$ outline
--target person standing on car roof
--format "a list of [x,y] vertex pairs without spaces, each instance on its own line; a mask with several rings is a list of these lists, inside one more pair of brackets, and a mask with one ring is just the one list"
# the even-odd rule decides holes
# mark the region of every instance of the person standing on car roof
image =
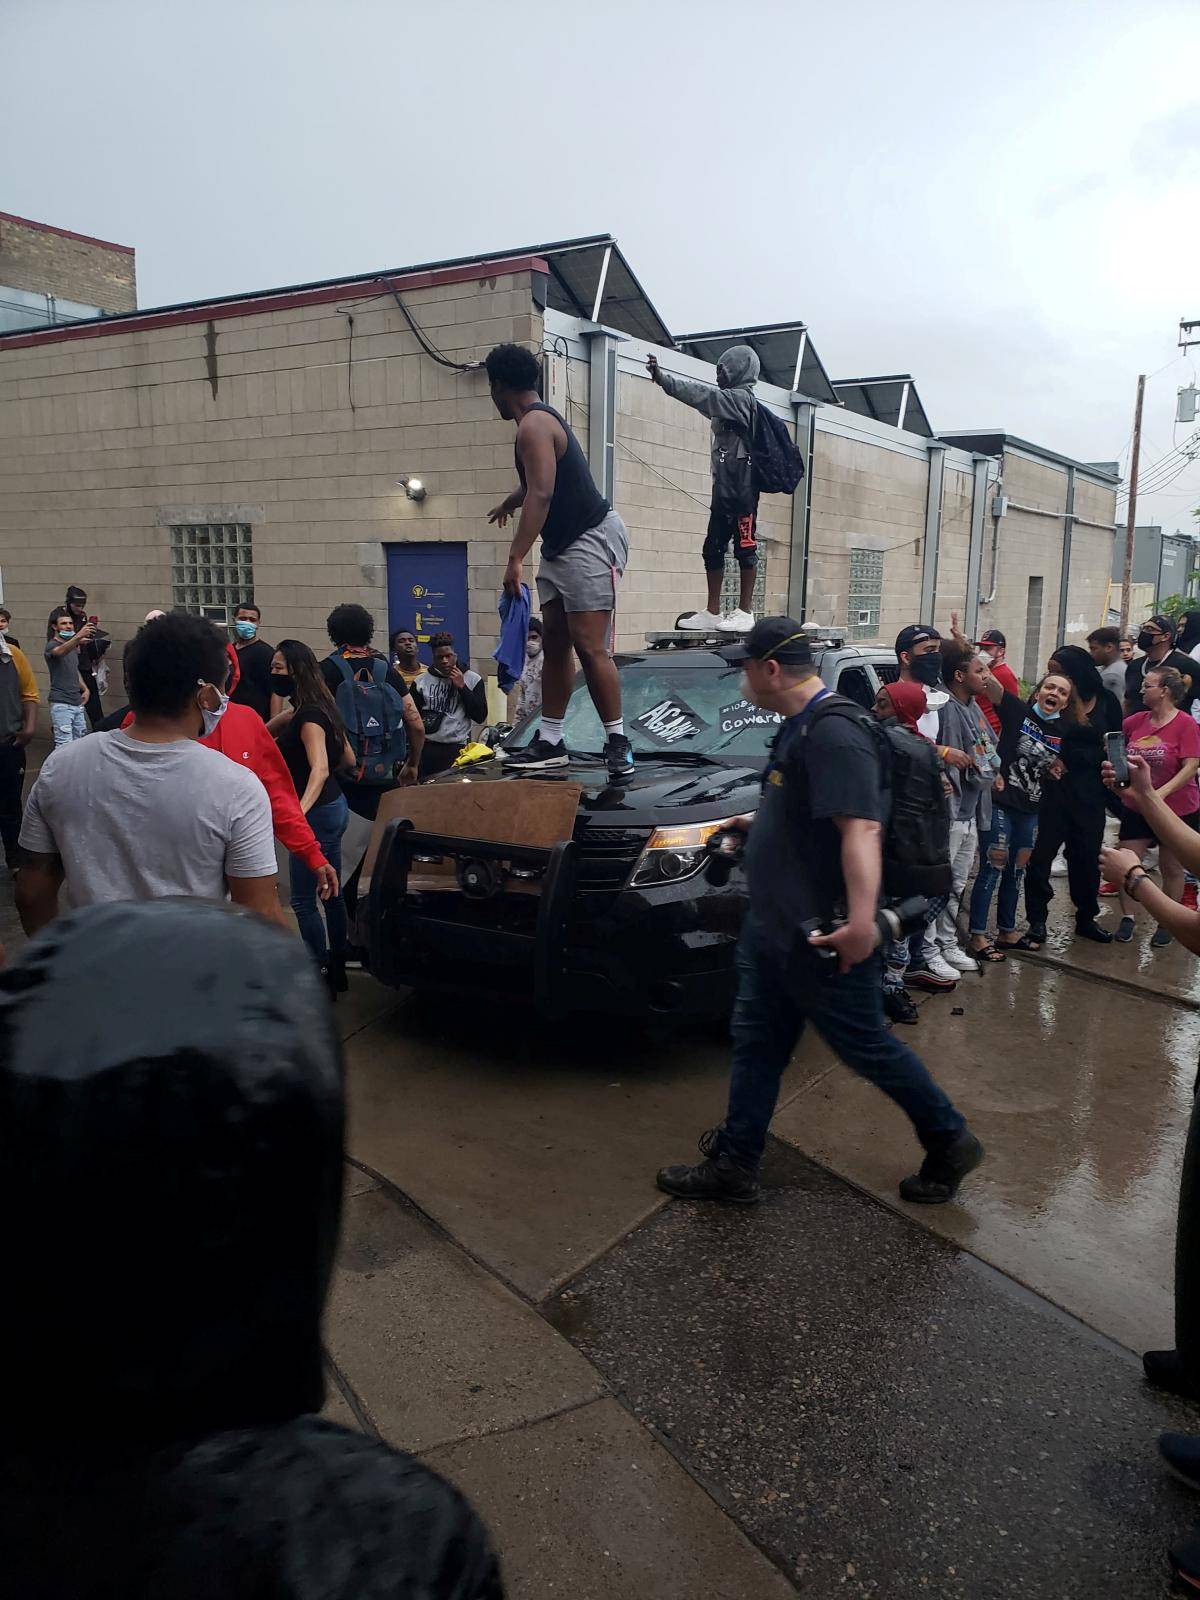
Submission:
[[520,597],[524,562],[539,538],[543,542],[537,583],[544,633],[543,707],[538,736],[506,758],[513,770],[536,771],[565,767],[569,759],[563,736],[563,723],[574,679],[573,655],[577,655],[606,738],[604,757],[610,777],[617,781],[631,777],[635,765],[622,718],[620,677],[611,653],[618,586],[628,560],[628,534],[623,522],[594,484],[585,454],[565,420],[539,398],[541,371],[537,359],[520,345],[502,344],[485,358],[492,398],[501,417],[516,424],[515,461],[520,486],[489,513],[488,521],[503,528],[511,517],[520,513],[503,580],[505,594]]
[[[678,627],[685,630],[743,632],[753,626],[753,596],[758,560],[756,533],[759,496],[754,480],[750,444],[756,413],[754,386],[760,375],[760,358],[749,345],[735,345],[723,353],[716,365],[717,386],[677,376],[663,370],[653,353],[646,359],[650,377],[669,395],[711,418],[711,455],[712,493],[708,529],[702,552],[707,578],[707,609],[679,618]],[[720,611],[726,552],[732,544],[740,575],[739,607],[723,618]]]
[[[919,1172],[903,1180],[899,1193],[908,1201],[939,1204],[953,1198],[962,1180],[984,1157],[983,1147],[920,1060],[885,1027],[876,921],[882,881],[882,828],[887,802],[878,743],[860,718],[822,712],[822,701],[846,704],[822,685],[805,632],[790,618],[774,617],[758,622],[744,643],[723,650],[726,660],[744,665],[745,698],[784,719],[765,775],[758,814],[735,825],[748,835],[746,857],[749,909],[738,950],[738,993],[732,1020],[733,1058],[726,1118],[701,1138],[702,1162],[661,1169],[658,1187],[681,1198],[753,1202],[759,1198],[758,1173],[784,1070],[808,1021],[848,1066],[878,1086],[907,1113],[926,1154]],[[840,922],[833,932],[804,933],[804,924]]]

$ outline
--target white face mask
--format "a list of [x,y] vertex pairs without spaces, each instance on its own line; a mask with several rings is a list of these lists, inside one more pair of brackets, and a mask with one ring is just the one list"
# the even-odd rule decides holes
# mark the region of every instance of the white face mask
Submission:
[[[210,737],[216,729],[229,704],[229,696],[217,690],[219,699],[218,707],[214,711],[204,706],[199,706],[203,721],[203,737]],[[215,685],[204,685],[204,687],[215,687]]]

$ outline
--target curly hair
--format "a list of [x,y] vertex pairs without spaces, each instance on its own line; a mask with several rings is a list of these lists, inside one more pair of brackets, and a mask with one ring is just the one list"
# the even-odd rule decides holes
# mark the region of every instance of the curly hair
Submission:
[[327,618],[327,632],[332,643],[336,646],[366,647],[370,644],[374,634],[375,623],[372,614],[359,604],[344,603],[334,608]]
[[430,641],[430,647],[432,652],[441,647],[449,646],[454,649],[455,645],[455,640],[453,634],[448,631],[443,630],[433,635]]
[[229,663],[224,636],[206,618],[184,614],[170,614],[143,625],[125,649],[124,670],[130,705],[135,713],[168,718],[182,715],[200,685],[208,682],[222,689],[229,675]]
[[485,365],[490,382],[515,393],[538,390],[540,378],[540,366],[536,357],[528,350],[522,346],[511,343],[504,343],[493,348],[485,359]]

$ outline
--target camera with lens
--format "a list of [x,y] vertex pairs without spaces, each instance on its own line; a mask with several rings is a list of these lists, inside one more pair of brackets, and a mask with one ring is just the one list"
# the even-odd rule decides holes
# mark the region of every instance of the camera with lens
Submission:
[[[889,902],[879,908],[876,915],[876,948],[907,938],[924,926],[928,916],[929,902],[924,896],[911,896]],[[843,923],[817,918],[803,921],[798,928],[807,940],[814,934],[831,934]],[[822,959],[837,960],[837,953],[828,947],[818,946],[814,950]]]
[[741,864],[744,853],[746,837],[744,830],[735,828],[725,828],[717,831],[708,838],[705,845],[707,857],[704,876],[710,885],[720,888],[727,884],[734,869]]

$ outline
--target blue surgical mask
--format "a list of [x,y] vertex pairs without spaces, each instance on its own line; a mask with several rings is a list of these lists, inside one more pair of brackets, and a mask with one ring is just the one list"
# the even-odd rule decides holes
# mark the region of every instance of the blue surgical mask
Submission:
[[250,640],[254,638],[258,630],[258,623],[248,620],[239,619],[234,624],[236,636],[243,640]]
[[58,629],[58,638],[64,642],[72,640],[75,636],[75,630],[73,629]]
[[1047,723],[1058,720],[1060,716],[1060,712],[1056,711],[1052,713],[1045,711],[1035,699],[1031,704],[1031,708],[1040,720]]
[[203,720],[203,737],[210,737],[216,729],[229,704],[229,696],[223,693],[219,693],[219,705],[214,711],[203,706],[199,707]]

